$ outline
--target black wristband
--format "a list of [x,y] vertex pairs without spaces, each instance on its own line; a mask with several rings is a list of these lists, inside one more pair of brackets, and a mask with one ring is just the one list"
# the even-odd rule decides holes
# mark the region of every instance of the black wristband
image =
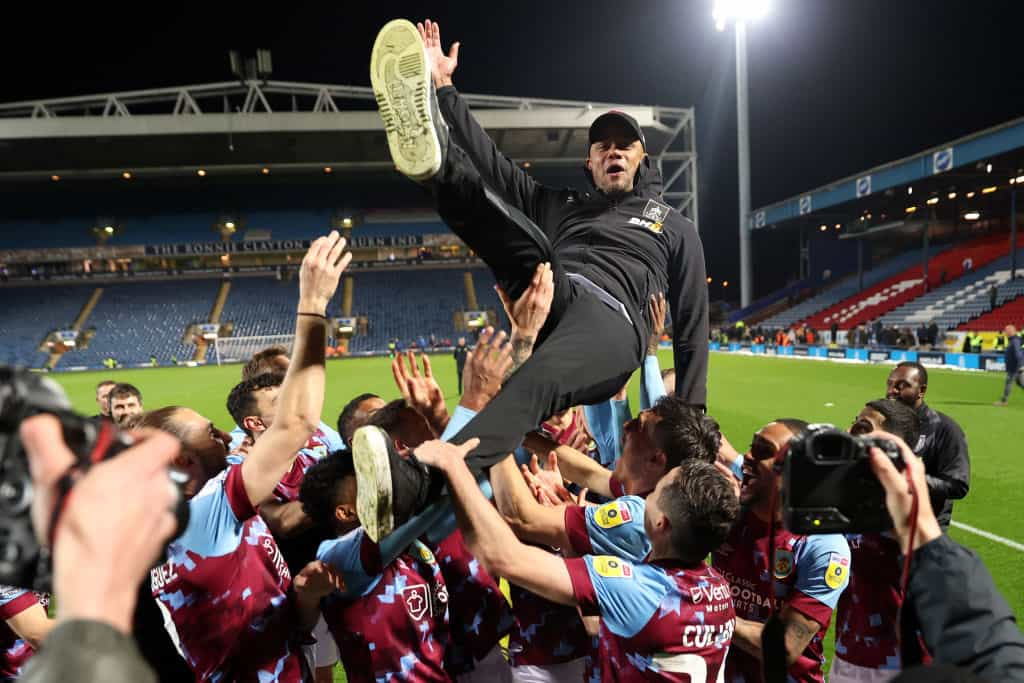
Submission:
[[317,317],[326,320],[326,316],[322,314],[306,312],[298,312],[297,315],[300,316],[304,316]]

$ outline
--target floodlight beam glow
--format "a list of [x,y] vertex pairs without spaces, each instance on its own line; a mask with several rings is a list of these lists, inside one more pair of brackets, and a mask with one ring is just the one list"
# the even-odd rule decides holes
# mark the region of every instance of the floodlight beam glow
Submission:
[[715,0],[712,14],[717,30],[723,30],[729,21],[745,22],[759,18],[767,14],[771,8],[771,0]]

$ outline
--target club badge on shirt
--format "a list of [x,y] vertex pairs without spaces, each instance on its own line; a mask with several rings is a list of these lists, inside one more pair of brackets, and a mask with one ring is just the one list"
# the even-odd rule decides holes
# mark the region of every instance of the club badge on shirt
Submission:
[[661,233],[664,221],[668,218],[671,208],[654,200],[648,200],[643,211],[643,217],[652,223],[648,224],[645,223],[645,227],[647,227],[654,232]]
[[593,562],[593,567],[597,574],[606,578],[632,578],[633,574],[632,564],[611,556],[595,556]]
[[606,529],[616,527],[633,520],[627,507],[617,502],[613,501],[598,508],[595,514],[595,520],[599,527]]
[[775,557],[773,570],[774,576],[777,580],[784,580],[792,574],[794,567],[794,557],[792,551],[784,549],[776,549],[775,553]]
[[841,588],[846,580],[849,570],[849,558],[843,556],[837,553],[831,553],[825,576],[826,584],[833,589],[837,589]]
[[428,588],[426,585],[419,584],[415,585],[407,586],[402,590],[402,595],[408,612],[411,618],[416,621],[421,620],[428,610],[430,604]]

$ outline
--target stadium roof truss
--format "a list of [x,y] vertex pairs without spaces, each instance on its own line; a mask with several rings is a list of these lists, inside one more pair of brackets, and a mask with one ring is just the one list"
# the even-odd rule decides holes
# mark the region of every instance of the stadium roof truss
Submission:
[[[0,104],[0,179],[46,180],[52,177],[113,177],[125,172],[174,175],[202,168],[220,172],[247,172],[267,167],[277,171],[348,171],[393,169],[370,87],[271,81],[245,81],[134,91]],[[644,130],[650,154],[664,174],[666,200],[696,222],[698,214],[695,122],[693,109],[469,94],[462,94],[505,155],[528,167],[569,167],[582,164],[590,121],[607,109],[619,109],[633,115]]]

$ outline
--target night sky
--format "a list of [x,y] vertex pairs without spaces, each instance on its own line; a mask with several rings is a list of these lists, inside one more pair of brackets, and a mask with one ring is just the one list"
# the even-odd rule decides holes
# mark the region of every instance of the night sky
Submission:
[[[273,51],[274,79],[368,86],[368,54],[378,27],[391,17],[432,18],[441,23],[443,41],[463,41],[455,85],[467,92],[696,107],[700,179],[700,220],[711,275],[736,280],[738,273],[734,58],[733,32],[716,33],[711,18],[711,0],[643,0],[548,2],[447,2],[222,3],[225,7],[184,13],[166,3],[135,3],[119,8],[81,2],[71,8],[43,3],[31,14],[5,20],[3,101],[230,80],[226,50],[268,47]],[[751,26],[748,34],[753,207],[759,207],[825,183],[1024,114],[1024,3],[1011,0],[775,0],[772,14]],[[789,248],[776,239],[754,253],[765,265],[764,250]]]

